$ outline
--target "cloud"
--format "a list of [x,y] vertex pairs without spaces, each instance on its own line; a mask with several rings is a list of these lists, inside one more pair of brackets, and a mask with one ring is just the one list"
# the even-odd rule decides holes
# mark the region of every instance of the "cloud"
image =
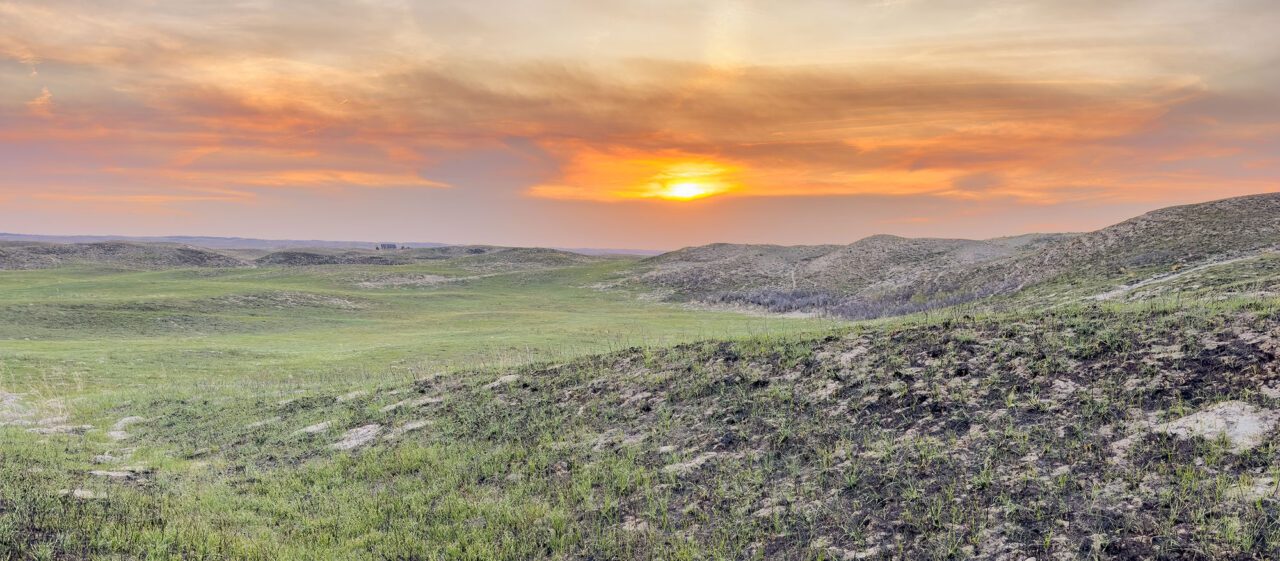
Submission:
[[27,102],[26,107],[31,115],[42,118],[52,118],[54,105],[53,100],[53,96],[48,87],[43,87],[41,95]]
[[1004,181],[1003,177],[996,173],[988,172],[981,172],[959,177],[953,180],[952,184],[956,189],[967,192],[983,192],[1003,185]]
[[[834,4],[818,0],[694,3],[660,0],[647,4],[550,0],[540,7],[519,3],[461,2],[352,3],[318,0],[306,11],[267,1],[229,10],[201,2],[122,0],[108,7],[61,0],[0,3],[0,58],[16,62],[0,73],[0,155],[10,175],[0,189],[49,202],[246,206],[410,192],[428,202],[509,200],[512,205],[649,204],[678,190],[712,200],[891,197],[1031,208],[1068,204],[1154,204],[1272,189],[1280,175],[1279,75],[1274,59],[1276,11],[1259,2],[1086,3],[1042,0],[1011,6],[1006,2]],[[34,100],[30,71],[48,85]],[[250,196],[203,195],[216,187]],[[59,187],[37,198],[30,185]]]
[[[496,63],[466,60],[406,66],[388,74],[350,76],[305,65],[283,65],[270,73],[265,62],[218,63],[190,76],[153,76],[123,89],[136,92],[121,106],[61,107],[58,124],[31,122],[0,135],[23,143],[41,139],[78,142],[87,150],[149,155],[139,166],[106,166],[101,172],[131,175],[163,185],[197,186],[221,183],[246,188],[438,188],[450,185],[424,176],[443,153],[500,149],[509,138],[524,138],[557,163],[553,178],[526,185],[527,193],[540,198],[615,201],[651,196],[671,168],[702,163],[732,170],[713,191],[716,196],[932,195],[955,198],[1012,197],[1040,204],[1077,196],[1057,185],[1084,182],[1132,190],[1139,157],[1155,152],[1136,140],[1156,127],[1190,130],[1204,123],[1170,116],[1208,111],[1218,93],[1180,79],[1155,77],[1119,83],[1080,78],[1051,81],[939,70],[930,72],[826,66],[804,68],[746,67],[729,72],[710,65],[644,59],[608,68],[561,62]],[[1198,140],[1187,138],[1151,162],[1187,149],[1205,156]],[[1253,124],[1233,122],[1237,132],[1218,134],[1275,136]],[[1255,163],[1266,160],[1258,150],[1242,146]],[[979,179],[997,176],[1004,181],[979,187]],[[465,188],[467,180],[448,182]]]
[[213,202],[239,202],[253,199],[251,194],[199,195],[167,194],[105,194],[54,192],[33,193],[32,198],[40,200],[80,203],[118,203],[134,205],[168,205],[174,203]]

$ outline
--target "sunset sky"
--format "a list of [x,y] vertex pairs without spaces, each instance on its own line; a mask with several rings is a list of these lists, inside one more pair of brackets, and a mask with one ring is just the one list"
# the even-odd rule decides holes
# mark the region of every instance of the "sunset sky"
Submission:
[[876,232],[915,236],[988,237],[1026,232],[1091,230],[1157,207],[1280,190],[1280,10],[1275,0],[971,0],[453,1],[449,0],[159,1],[0,0],[0,231],[44,234],[209,235],[665,249],[717,241],[764,243],[847,243]]

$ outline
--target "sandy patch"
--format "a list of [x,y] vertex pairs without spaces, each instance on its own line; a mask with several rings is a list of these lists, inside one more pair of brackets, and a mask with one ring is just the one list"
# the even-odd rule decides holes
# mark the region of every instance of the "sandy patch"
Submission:
[[368,424],[348,430],[340,441],[330,446],[337,450],[352,450],[373,441],[383,429],[382,425],[374,424]]
[[1280,419],[1280,412],[1258,408],[1246,403],[1237,401],[1230,401],[1220,403],[1201,411],[1171,422],[1158,425],[1152,430],[1174,435],[1180,438],[1200,437],[1212,440],[1223,436],[1230,442],[1233,449],[1238,452],[1252,449],[1264,441],[1267,434],[1273,430]]

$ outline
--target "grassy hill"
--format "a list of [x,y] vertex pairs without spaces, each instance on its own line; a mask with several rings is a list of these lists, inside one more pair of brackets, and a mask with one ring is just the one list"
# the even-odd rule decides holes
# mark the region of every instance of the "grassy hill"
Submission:
[[79,265],[93,265],[117,267],[127,269],[215,268],[239,267],[246,265],[242,261],[221,253],[191,246],[171,244],[151,244],[124,242],[103,242],[76,244],[21,242],[0,242],[0,270],[18,270],[43,269]]
[[588,264],[611,258],[600,256],[590,256],[567,251],[541,248],[521,248],[486,246],[444,246],[440,247],[400,249],[383,251],[355,250],[338,251],[319,249],[296,249],[274,252],[255,259],[256,264],[266,266],[370,265],[401,265],[448,260],[458,267],[474,270],[505,270],[551,268]]
[[0,270],[28,270],[78,266],[103,267],[130,270],[156,270],[198,268],[352,265],[409,265],[453,259],[458,267],[471,270],[506,271],[522,269],[559,268],[621,258],[617,256],[592,256],[556,249],[485,246],[452,246],[420,247],[383,251],[327,248],[295,248],[268,252],[252,249],[213,249],[169,243],[144,243],[124,241],[106,241],[86,243],[0,242]]
[[1073,238],[1052,246],[1034,258],[1026,258],[1029,267],[1044,268],[1046,277],[1081,273],[1113,278],[1129,271],[1159,270],[1241,255],[1277,247],[1280,243],[1280,193],[1271,193],[1161,209],[1107,228]]
[[[10,506],[0,512],[0,546],[58,556],[237,559],[1027,559],[1253,559],[1280,555],[1280,449],[1272,438],[1280,413],[1280,302],[1253,300],[1185,308],[1115,306],[1073,309],[1047,315],[1006,315],[884,322],[845,328],[817,336],[769,336],[666,347],[638,347],[581,359],[497,369],[467,370],[345,392],[304,391],[283,398],[270,390],[228,401],[209,389],[195,393],[136,393],[104,409],[84,437],[21,434],[0,453],[0,492]],[[128,434],[118,441],[99,435],[114,424]]]
[[668,299],[746,305],[777,312],[812,311],[856,319],[903,314],[995,298],[996,304],[1028,290],[1037,296],[1060,289],[1106,289],[1149,280],[1184,269],[1267,255],[1280,246],[1280,194],[1266,194],[1159,210],[1098,231],[1082,234],[1040,234],[990,240],[910,239],[879,235],[844,246],[738,246],[722,244],[684,249],[644,261],[631,279],[634,284],[648,286]]

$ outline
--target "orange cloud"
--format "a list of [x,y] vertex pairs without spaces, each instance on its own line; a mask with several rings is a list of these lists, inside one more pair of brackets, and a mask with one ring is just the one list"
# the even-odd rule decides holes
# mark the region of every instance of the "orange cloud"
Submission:
[[104,172],[126,176],[147,178],[151,180],[187,185],[214,184],[231,184],[248,187],[297,188],[301,189],[320,188],[429,188],[433,189],[450,188],[448,184],[424,179],[410,172],[370,172],[354,170],[316,168],[312,169],[272,169],[259,171],[227,169],[201,170],[175,169],[105,168]]
[[47,119],[53,117],[53,97],[51,92],[48,87],[43,87],[41,95],[27,102],[26,106],[30,114],[34,116]]

